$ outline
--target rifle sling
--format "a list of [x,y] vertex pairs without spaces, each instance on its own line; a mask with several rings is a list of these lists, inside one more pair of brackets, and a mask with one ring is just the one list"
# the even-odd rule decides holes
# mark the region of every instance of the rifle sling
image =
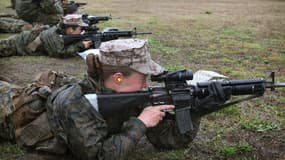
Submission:
[[244,98],[243,98],[233,101],[220,105],[220,109],[233,105],[241,102],[256,98],[262,96],[260,95],[251,95],[253,96],[248,96]]

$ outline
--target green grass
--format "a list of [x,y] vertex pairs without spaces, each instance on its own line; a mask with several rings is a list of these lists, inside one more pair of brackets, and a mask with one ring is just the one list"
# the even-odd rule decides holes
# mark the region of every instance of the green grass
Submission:
[[166,153],[163,159],[168,160],[186,160],[186,158],[184,154],[183,155],[184,151],[185,150],[177,150],[175,151],[170,151]]
[[240,110],[237,105],[233,105],[233,106],[228,107],[220,111],[222,113],[226,115],[239,115],[240,114]]
[[10,156],[14,157],[23,155],[24,153],[24,152],[18,145],[9,143],[1,143],[0,141],[1,146],[0,144],[0,159],[2,159],[6,158]]
[[[277,71],[276,81],[285,82],[284,68],[285,64],[285,32],[284,1],[248,1],[244,0],[238,1],[187,1],[180,0],[161,3],[161,1],[134,1],[128,0],[120,2],[113,0],[99,0],[95,2],[90,0],[77,0],[81,2],[89,2],[82,11],[91,15],[100,16],[108,16],[121,17],[98,24],[100,28],[113,27],[123,30],[131,30],[136,26],[138,32],[152,32],[152,35],[136,36],[149,40],[149,48],[153,59],[169,70],[190,69],[194,71],[201,69],[214,70],[234,79],[245,79],[257,77],[266,77],[269,70]],[[265,160],[282,152],[276,148],[272,152],[272,145],[264,146],[262,137],[267,136],[276,144],[280,144],[285,137],[281,133],[285,126],[285,97],[285,88],[279,88],[274,92],[268,91],[263,97],[238,104],[207,116],[203,118],[200,130],[194,142],[186,149],[181,149],[170,151],[150,151],[135,152],[134,160],[148,159],[152,160],[171,159],[195,159],[199,160],[218,159],[240,159],[249,160],[258,159]],[[9,76],[18,83],[23,84],[29,83],[36,73],[46,68],[51,68],[71,74],[80,79],[85,72],[84,62],[78,58],[61,60],[45,57],[13,57],[0,60],[1,72]],[[19,156],[23,153],[16,145],[8,144],[0,144],[1,159],[14,154]],[[9,0],[0,1],[2,12],[11,12],[8,8]],[[10,34],[0,35],[0,38],[7,38]],[[280,133],[280,137],[276,137],[274,133]]]
[[281,51],[281,54],[280,59],[283,61],[285,61],[285,49]]
[[0,34],[0,39],[4,39],[8,38],[13,35],[15,34]]
[[225,145],[221,147],[219,152],[220,152],[221,155],[226,157],[230,157],[234,155],[245,153],[252,152],[253,148],[251,145],[244,141],[243,142],[239,142],[239,144],[229,145]]
[[172,71],[186,69],[185,66],[184,66],[180,64],[168,64],[164,67],[168,70],[171,70]]
[[285,103],[285,97],[280,97],[279,100],[281,103]]
[[167,46],[169,45],[161,41],[155,40],[151,38],[149,40],[150,47],[151,47],[153,52],[155,53],[159,53],[163,55],[173,56],[179,53],[180,51],[180,49],[176,47]]
[[224,28],[222,33],[225,35],[234,35],[236,33],[233,29],[229,28]]
[[262,120],[258,119],[253,119],[251,120],[245,120],[240,122],[242,123],[240,123],[242,127],[248,130],[259,132],[264,132],[272,130],[279,129],[279,124],[275,122]]
[[220,151],[222,155],[226,156],[226,157],[234,155],[237,153],[238,149],[236,146],[223,146],[223,147]]

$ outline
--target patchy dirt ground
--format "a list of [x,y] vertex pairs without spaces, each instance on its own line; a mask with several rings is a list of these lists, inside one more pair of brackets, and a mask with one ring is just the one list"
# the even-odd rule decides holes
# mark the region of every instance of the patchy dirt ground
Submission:
[[[88,2],[88,6],[84,7],[81,12],[99,16],[110,15],[121,18],[99,24],[101,28],[109,26],[125,29],[130,29],[137,27],[138,31],[150,31],[154,34],[142,37],[149,39],[150,47],[153,58],[166,68],[171,69],[189,68],[195,71],[199,69],[205,69],[217,71],[230,77],[240,79],[256,77],[264,77],[269,70],[276,71],[277,81],[285,81],[285,0],[242,0],[238,1],[232,0],[222,0],[218,1],[208,0],[158,0],[154,1],[148,0],[125,0],[121,1],[111,0],[99,0],[95,2],[90,0],[80,0],[80,2]],[[203,119],[200,130],[195,140],[185,149],[170,151],[160,151],[152,147],[146,140],[142,140],[130,159],[139,160],[149,159],[154,160],[166,159],[177,160],[189,159],[206,160],[210,159],[245,160],[285,160],[285,90],[280,89],[274,92],[267,92],[263,97],[236,105],[216,113],[207,116]],[[56,59],[42,56],[36,57],[26,56],[24,57],[9,57],[0,59],[0,75],[19,85],[25,85],[31,82],[36,74],[47,69],[51,69],[65,72],[80,78],[85,74],[85,62],[79,57],[64,59]],[[24,151],[10,144],[0,144],[0,159],[10,160],[14,159],[21,160],[46,160],[73,159],[69,156],[65,157],[48,155]],[[9,4],[7,0],[2,0],[0,4],[1,12],[14,13],[10,9],[4,8]],[[10,36],[6,34],[0,35],[1,39]]]

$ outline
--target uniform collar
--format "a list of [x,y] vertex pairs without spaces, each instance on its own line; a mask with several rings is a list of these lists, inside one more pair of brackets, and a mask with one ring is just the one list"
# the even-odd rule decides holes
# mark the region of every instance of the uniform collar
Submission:
[[102,80],[99,78],[96,79],[91,77],[87,75],[86,74],[84,80],[80,81],[79,84],[83,89],[83,92],[86,93],[114,93],[116,92],[112,90],[105,87],[104,87],[103,83],[104,84]]

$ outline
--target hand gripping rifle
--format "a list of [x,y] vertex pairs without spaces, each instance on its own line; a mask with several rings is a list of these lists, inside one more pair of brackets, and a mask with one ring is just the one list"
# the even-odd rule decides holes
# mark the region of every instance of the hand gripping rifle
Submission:
[[[93,107],[103,115],[107,117],[111,116],[115,113],[121,113],[127,110],[132,106],[136,106],[137,107],[143,105],[145,106],[150,103],[152,105],[172,104],[175,105],[175,117],[178,127],[180,133],[185,133],[189,131],[193,130],[193,126],[190,115],[191,116],[190,112],[197,113],[200,111],[195,110],[195,101],[196,97],[203,98],[209,95],[208,87],[211,82],[202,82],[195,85],[191,85],[187,84],[187,80],[192,80],[193,76],[192,72],[187,70],[182,70],[178,71],[167,71],[160,75],[151,77],[151,80],[157,82],[164,82],[165,87],[157,86],[148,88],[148,91],[143,91],[127,93],[103,94],[88,94],[84,96],[89,100]],[[285,83],[275,84],[274,72],[271,72],[270,75],[271,81],[261,78],[254,79],[236,80],[221,80],[222,87],[230,87],[232,95],[249,95],[251,97],[243,100],[247,100],[257,97],[262,96],[267,88],[273,90],[277,87],[285,87]],[[239,102],[244,101],[240,100],[234,102],[222,105],[222,108]]]
[[63,38],[64,44],[64,45],[68,45],[81,41],[86,40],[90,40],[93,42],[94,46],[94,48],[98,48],[102,42],[113,40],[124,37],[132,37],[137,35],[152,34],[151,32],[138,32],[137,33],[136,28],[133,30],[123,30],[121,31],[117,29],[111,28],[107,28],[101,32],[94,32],[96,33],[91,32],[87,32],[83,34],[73,35],[59,35]]

